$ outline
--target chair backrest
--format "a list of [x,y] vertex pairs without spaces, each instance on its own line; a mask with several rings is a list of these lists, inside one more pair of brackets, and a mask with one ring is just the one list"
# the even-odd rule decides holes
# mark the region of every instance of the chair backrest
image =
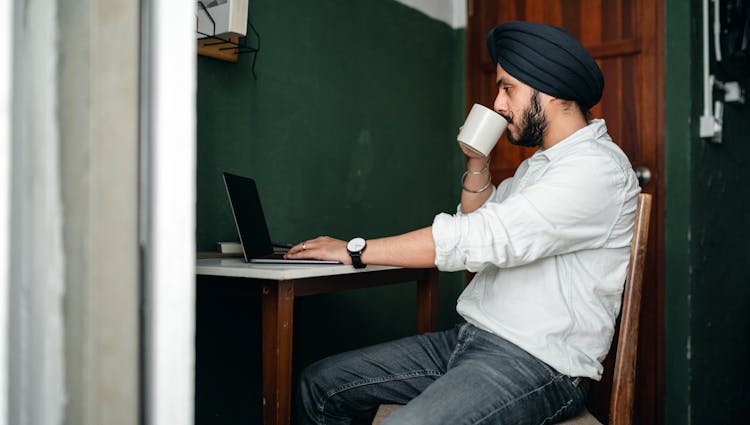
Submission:
[[646,255],[652,198],[650,194],[638,194],[629,265],[627,270],[619,328],[619,334],[612,383],[612,389],[610,401],[609,425],[617,425],[632,424],[635,388],[635,378],[638,342],[639,321],[644,267],[646,259]]

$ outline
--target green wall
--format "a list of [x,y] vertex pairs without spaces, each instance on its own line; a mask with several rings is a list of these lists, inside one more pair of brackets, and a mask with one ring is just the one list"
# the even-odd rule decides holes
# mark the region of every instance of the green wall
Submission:
[[[700,1],[667,0],[666,5],[666,150],[666,207],[665,368],[666,424],[746,424],[750,406],[750,314],[750,273],[747,268],[750,257],[750,233],[746,224],[750,215],[747,190],[750,185],[750,170],[744,162],[750,155],[750,135],[747,130],[750,108],[746,105],[727,105],[725,110],[723,143],[717,146],[699,139],[698,119],[702,112],[701,33],[701,5]],[[744,87],[750,87],[750,79],[745,78]]]
[[[371,0],[361,1],[331,0],[310,2],[268,0],[251,2],[250,19],[262,37],[256,65],[257,80],[252,77],[252,56],[243,54],[237,64],[198,57],[197,250],[214,250],[216,241],[237,239],[221,177],[222,170],[255,177],[274,241],[295,242],[322,234],[349,240],[353,235],[368,238],[391,235],[430,225],[436,213],[455,210],[463,161],[454,139],[464,114],[464,33],[393,1]],[[260,419],[259,302],[254,299],[243,299],[211,289],[219,284],[215,279],[199,278],[197,308],[196,423],[257,423]],[[295,370],[326,355],[416,332],[415,287],[411,284],[298,299],[295,310]],[[456,322],[455,301],[463,285],[461,274],[441,274],[440,327],[445,328]]]
[[280,241],[295,241],[324,233],[348,239],[351,235],[379,236],[429,225],[435,212],[454,209],[458,193],[457,177],[461,166],[454,137],[464,111],[463,93],[454,87],[463,80],[457,49],[463,44],[459,33],[392,1],[328,1],[308,2],[264,1],[252,2],[251,19],[263,39],[257,63],[258,80],[252,78],[250,56],[242,56],[238,65],[200,57],[198,67],[198,249],[212,249],[217,240],[233,239],[235,235],[219,172],[226,170],[249,175],[257,180],[273,237]]

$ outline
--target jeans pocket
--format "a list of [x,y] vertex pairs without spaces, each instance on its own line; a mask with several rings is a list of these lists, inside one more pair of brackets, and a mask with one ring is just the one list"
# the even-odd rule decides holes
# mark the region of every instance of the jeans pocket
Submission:
[[550,378],[554,379],[555,378],[562,374],[545,362],[537,359],[542,366],[549,374]]

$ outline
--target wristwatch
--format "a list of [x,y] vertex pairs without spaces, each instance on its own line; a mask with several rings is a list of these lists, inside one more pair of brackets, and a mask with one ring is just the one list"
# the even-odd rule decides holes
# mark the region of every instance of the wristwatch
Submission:
[[367,267],[361,260],[361,256],[362,252],[366,249],[366,240],[360,237],[357,237],[352,239],[348,242],[347,247],[348,252],[352,259],[353,267],[359,269]]

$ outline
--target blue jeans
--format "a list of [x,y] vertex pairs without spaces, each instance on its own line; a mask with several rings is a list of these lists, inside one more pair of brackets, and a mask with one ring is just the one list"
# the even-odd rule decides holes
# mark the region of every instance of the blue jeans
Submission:
[[329,357],[306,368],[301,377],[298,405],[299,424],[348,424],[355,414],[377,408],[381,404],[389,403],[406,404],[388,417],[384,424],[543,424],[554,423],[574,416],[583,408],[586,395],[579,378],[572,378],[562,374],[505,339],[466,323],[451,330],[415,336]]

